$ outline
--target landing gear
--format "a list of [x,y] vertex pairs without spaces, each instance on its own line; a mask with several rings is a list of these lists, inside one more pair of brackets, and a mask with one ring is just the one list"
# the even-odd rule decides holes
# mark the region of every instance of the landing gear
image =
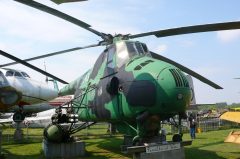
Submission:
[[20,112],[15,112],[13,116],[13,121],[17,123],[22,123],[20,122],[24,121],[25,117],[25,114],[24,113],[19,111]]
[[186,119],[186,113],[179,113],[178,118],[178,125],[177,123],[178,130],[178,134],[173,135],[172,140],[174,142],[181,142],[182,140],[183,133],[182,132],[182,119]]
[[156,140],[162,141],[160,140],[163,140],[159,137],[160,123],[160,119],[159,117],[155,115],[151,115],[147,112],[145,112],[143,113],[137,117],[137,124],[136,135],[133,139],[133,141],[132,141],[134,146],[139,146],[144,144],[145,143],[157,142]]

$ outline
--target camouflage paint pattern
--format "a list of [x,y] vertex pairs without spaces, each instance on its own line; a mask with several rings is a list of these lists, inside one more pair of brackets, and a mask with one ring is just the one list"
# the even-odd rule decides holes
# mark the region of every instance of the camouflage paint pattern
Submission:
[[[107,48],[100,56],[92,69],[87,72],[82,76],[64,87],[64,88],[60,90],[60,95],[74,94],[75,98],[74,102],[76,108],[74,110],[79,116],[79,120],[86,121],[105,121],[117,124],[116,125],[119,132],[134,136],[139,133],[145,136],[153,129],[154,131],[158,129],[154,124],[159,123],[159,121],[167,119],[185,111],[191,100],[191,91],[186,77],[179,69],[172,65],[154,58],[149,55],[141,55],[132,57],[120,67],[117,67],[116,58],[116,52],[113,56],[113,60],[111,61],[115,67],[111,69],[107,67],[109,54]],[[137,125],[139,119],[142,123],[138,131]],[[117,40],[115,43],[108,47],[109,49],[119,42]]]

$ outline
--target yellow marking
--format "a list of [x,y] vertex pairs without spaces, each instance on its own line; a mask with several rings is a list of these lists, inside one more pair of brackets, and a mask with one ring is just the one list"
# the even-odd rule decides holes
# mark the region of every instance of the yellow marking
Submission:
[[238,123],[240,123],[240,112],[226,112],[220,116],[220,119],[226,120]]
[[240,131],[234,131],[230,132],[227,138],[226,138],[224,142],[227,142],[240,144]]

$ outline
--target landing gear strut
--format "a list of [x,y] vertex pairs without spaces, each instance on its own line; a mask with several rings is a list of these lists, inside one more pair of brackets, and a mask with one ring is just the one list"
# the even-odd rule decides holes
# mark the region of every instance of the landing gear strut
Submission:
[[183,133],[182,132],[182,121],[181,123],[182,119],[185,119],[186,117],[186,113],[179,113],[178,118],[178,134],[173,135],[172,140],[174,142],[181,142],[182,140]]
[[143,113],[137,117],[137,124],[136,135],[133,139],[133,145],[136,146],[142,145],[145,143],[149,143],[154,141],[158,139],[159,140],[163,140],[160,138],[159,137],[160,123],[160,119],[159,117],[155,115],[151,115],[147,112],[145,112]]

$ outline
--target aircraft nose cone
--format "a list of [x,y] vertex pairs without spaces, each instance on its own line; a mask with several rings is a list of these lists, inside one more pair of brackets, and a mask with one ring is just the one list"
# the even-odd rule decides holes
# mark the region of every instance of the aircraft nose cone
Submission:
[[166,68],[159,73],[158,78],[159,84],[166,89],[174,89],[189,88],[189,83],[186,77],[179,69],[173,68]]
[[0,108],[1,110],[5,110],[12,106],[16,105],[20,100],[21,98],[21,93],[18,92],[13,88],[9,86],[5,87],[1,87],[0,90]]
[[166,68],[159,73],[157,82],[159,86],[158,93],[159,99],[162,99],[159,101],[159,105],[161,105],[163,110],[168,111],[184,112],[187,106],[190,103],[191,95],[190,87],[185,75],[178,69],[173,67],[168,67],[170,68]]

